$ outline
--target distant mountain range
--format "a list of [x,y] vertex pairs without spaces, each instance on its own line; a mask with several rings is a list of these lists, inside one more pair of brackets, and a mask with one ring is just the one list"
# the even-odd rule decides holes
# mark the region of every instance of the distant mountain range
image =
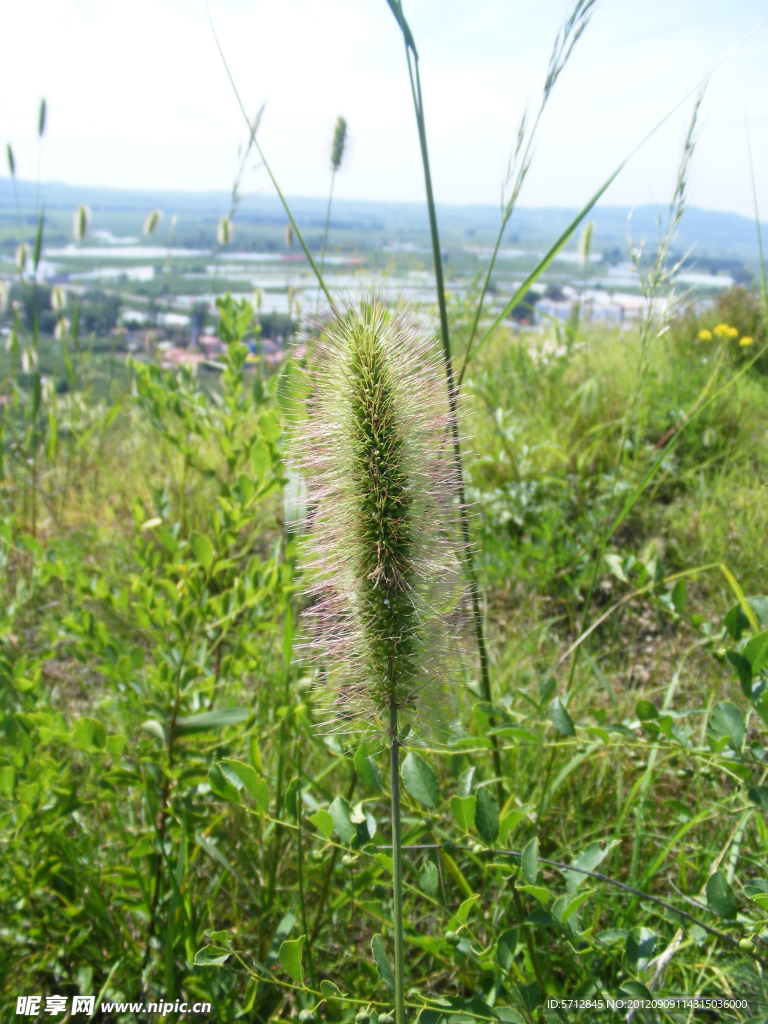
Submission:
[[[210,222],[230,210],[231,194],[224,192],[182,192],[121,190],[92,186],[73,186],[48,181],[40,189],[49,213],[70,213],[81,203],[87,203],[94,215],[94,226],[107,227],[118,221],[121,229],[134,222],[138,231],[146,213],[158,207],[168,215],[177,214],[180,228],[183,222]],[[334,199],[330,226],[335,236],[346,235],[354,243],[378,247],[392,241],[428,245],[429,237],[425,204]],[[759,258],[756,221],[736,214],[690,207],[685,213],[675,244],[678,252],[693,248],[694,258],[740,260],[755,267]],[[651,204],[632,208],[624,206],[596,206],[587,217],[594,222],[593,248],[604,252],[616,248],[626,254],[629,237],[653,247],[668,210]],[[443,246],[490,244],[499,226],[499,207],[488,204],[466,205],[438,204],[438,216]],[[531,208],[517,208],[505,234],[504,244],[524,248],[546,247],[565,229],[577,212],[575,208],[553,207]],[[238,205],[235,223],[274,229],[286,224],[286,217],[278,196],[250,195]],[[288,197],[295,218],[301,229],[323,230],[327,200],[319,198]],[[0,223],[15,215],[14,187],[10,178],[0,178]],[[22,212],[27,215],[34,209],[37,184],[19,180],[16,187]],[[178,242],[184,245],[184,232],[179,231]],[[768,243],[768,224],[761,228]]]

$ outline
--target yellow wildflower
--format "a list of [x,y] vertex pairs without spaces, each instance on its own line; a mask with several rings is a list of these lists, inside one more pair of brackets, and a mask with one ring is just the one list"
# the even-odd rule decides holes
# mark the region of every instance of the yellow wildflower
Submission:
[[697,335],[697,339],[701,341],[711,341],[713,336],[711,331],[705,328],[699,331]]
[[743,336],[739,342],[740,347],[746,347],[750,346],[754,343],[754,339],[750,336]]
[[725,338],[734,338],[738,337],[738,330],[725,323],[719,323],[714,329],[713,333],[717,336]]

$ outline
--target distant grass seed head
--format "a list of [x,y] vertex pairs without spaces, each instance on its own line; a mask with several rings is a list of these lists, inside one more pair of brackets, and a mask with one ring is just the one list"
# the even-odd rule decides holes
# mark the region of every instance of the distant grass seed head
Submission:
[[66,293],[63,288],[57,285],[52,288],[50,298],[51,308],[58,314],[62,314],[66,306]]
[[334,133],[331,152],[331,163],[332,169],[335,173],[340,168],[343,157],[345,146],[347,130],[347,121],[341,116],[339,116],[336,123]]
[[463,592],[458,531],[458,504],[447,391],[440,354],[433,340],[425,336],[411,312],[389,313],[381,303],[371,300],[336,316],[309,346],[307,417],[296,427],[293,453],[307,482],[307,534],[304,541],[308,579],[310,650],[318,657],[329,692],[326,701],[331,727],[356,719],[381,722],[393,701],[404,721],[426,705],[430,725],[436,724],[434,712],[444,706],[455,667]]
[[17,247],[15,254],[14,261],[19,273],[24,275],[29,257],[29,247],[25,242],[21,242]]
[[144,222],[143,229],[143,233],[147,236],[151,235],[157,226],[162,215],[161,211],[156,209],[149,213]]
[[217,231],[217,241],[222,246],[229,244],[233,235],[233,225],[229,216],[223,216],[218,220]]
[[91,213],[89,208],[86,204],[81,204],[76,211],[73,220],[73,234],[75,241],[80,242],[86,237],[91,217]]

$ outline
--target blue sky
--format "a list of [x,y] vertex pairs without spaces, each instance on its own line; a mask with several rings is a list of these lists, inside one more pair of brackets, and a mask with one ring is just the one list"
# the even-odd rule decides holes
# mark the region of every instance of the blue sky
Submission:
[[[231,188],[246,130],[218,55],[202,0],[134,0],[130,6],[110,0],[26,0],[4,12],[6,46],[0,70],[0,141],[12,143],[20,177],[37,175],[36,117],[40,95],[47,98],[50,118],[40,166],[43,180],[122,187],[224,190]],[[520,201],[523,206],[581,205],[651,128],[715,66],[702,107],[690,189],[692,204],[753,215],[746,137],[748,122],[762,215],[768,211],[768,29],[766,0],[598,0],[592,19],[556,89],[540,128],[533,166]],[[289,194],[326,195],[331,134],[338,113],[348,118],[350,143],[335,189],[339,197],[422,201],[423,183],[401,37],[384,0],[211,0],[211,13],[249,113],[267,101],[259,138],[284,190]],[[552,42],[566,12],[566,3],[555,0],[403,0],[419,48],[435,190],[439,202],[497,202],[507,157],[523,109],[537,106]],[[603,201],[632,205],[669,200],[694,98],[693,94],[630,163]],[[269,190],[264,173],[256,169],[247,175],[245,189]]]

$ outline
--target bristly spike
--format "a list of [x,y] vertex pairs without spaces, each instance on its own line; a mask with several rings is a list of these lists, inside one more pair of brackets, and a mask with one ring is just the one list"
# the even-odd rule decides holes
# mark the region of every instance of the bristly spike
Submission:
[[436,724],[432,711],[445,705],[455,667],[463,594],[455,466],[453,461],[450,410],[439,346],[423,332],[411,312],[390,313],[381,302],[374,300],[360,303],[323,325],[318,338],[309,342],[306,415],[296,426],[292,453],[306,481],[307,530],[304,540],[308,583],[310,638],[307,646],[325,665],[324,682],[332,688],[325,707],[341,723],[360,718],[385,724],[393,702],[405,719],[417,721],[419,708],[428,704],[430,725]]

